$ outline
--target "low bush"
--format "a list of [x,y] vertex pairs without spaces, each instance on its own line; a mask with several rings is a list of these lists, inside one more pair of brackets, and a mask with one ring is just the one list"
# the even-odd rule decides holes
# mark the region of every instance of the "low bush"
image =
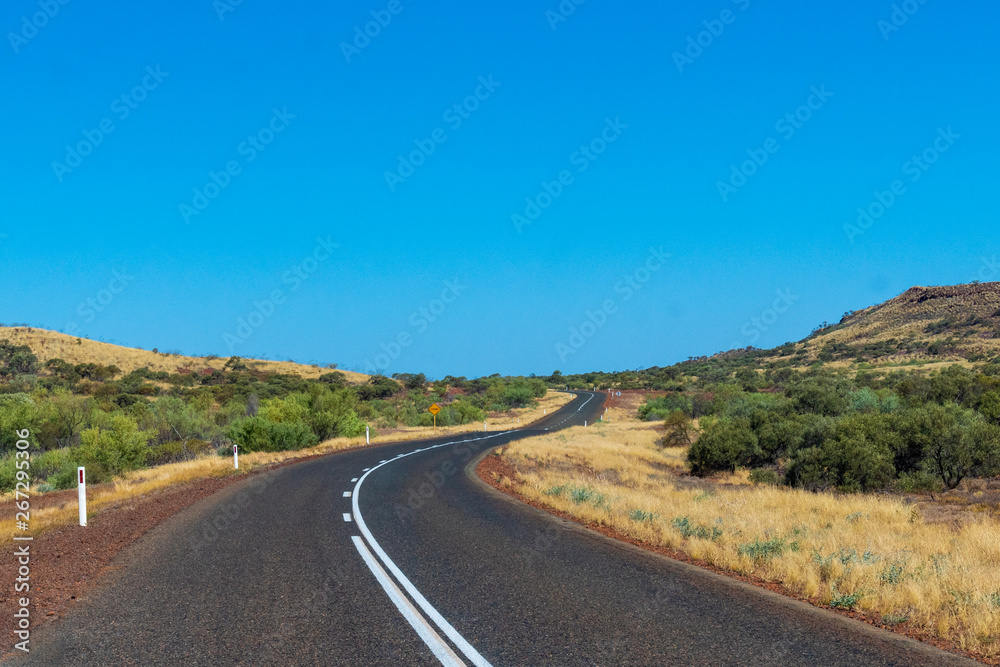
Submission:
[[149,465],[160,465],[187,460],[212,451],[212,444],[207,441],[196,439],[190,439],[186,441],[177,440],[150,447]]
[[155,435],[155,431],[144,431],[139,429],[135,420],[125,414],[115,413],[110,416],[107,427],[95,427],[85,430],[81,435],[81,444],[77,451],[84,466],[103,469],[108,475],[115,476],[145,466],[149,453],[148,441]]
[[737,554],[746,556],[757,562],[767,561],[782,556],[786,550],[795,552],[799,550],[799,546],[797,542],[788,543],[786,539],[778,537],[774,537],[767,540],[756,540],[739,546]]
[[227,432],[228,438],[238,445],[241,450],[249,452],[256,451],[274,452],[301,449],[316,445],[320,441],[308,424],[300,421],[274,423],[260,415],[234,421]]
[[752,470],[749,475],[749,482],[760,485],[768,485],[777,486],[783,484],[783,478],[776,470],[767,468],[758,468]]
[[738,419],[730,421],[720,421],[705,430],[688,451],[688,460],[695,475],[704,475],[714,471],[726,471],[733,472],[739,467],[747,466],[754,458],[758,450],[758,441],[747,420]]

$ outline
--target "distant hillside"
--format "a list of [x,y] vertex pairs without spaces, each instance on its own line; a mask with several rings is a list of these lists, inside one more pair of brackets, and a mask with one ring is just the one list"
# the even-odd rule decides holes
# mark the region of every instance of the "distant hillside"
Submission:
[[811,359],[865,361],[889,357],[898,360],[951,360],[980,361],[1000,354],[1000,282],[936,287],[914,287],[888,301],[846,315],[839,323],[819,330],[804,341],[804,350]]
[[[71,364],[90,363],[116,366],[126,374],[138,368],[176,373],[182,370],[188,371],[223,368],[228,358],[210,357],[197,357],[125,347],[32,327],[0,327],[0,340],[7,339],[17,345],[28,345],[39,359],[43,362],[53,358],[59,358]],[[246,364],[260,371],[287,374],[296,374],[306,379],[317,378],[322,374],[332,372],[329,368],[290,362],[243,359]],[[359,373],[340,370],[351,384],[366,382],[369,376]]]

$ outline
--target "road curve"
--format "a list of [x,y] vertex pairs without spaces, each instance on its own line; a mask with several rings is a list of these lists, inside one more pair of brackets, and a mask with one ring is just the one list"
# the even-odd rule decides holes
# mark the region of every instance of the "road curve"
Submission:
[[574,665],[973,665],[978,663],[754,587],[614,541],[496,493],[474,478],[470,466],[482,452],[518,438],[594,420],[601,410],[602,395],[581,391],[571,404],[524,431],[473,434],[342,453],[286,467],[232,485],[161,524],[116,558],[114,570],[61,621],[42,628],[32,638],[32,654],[8,659],[9,665],[476,665],[509,666]]

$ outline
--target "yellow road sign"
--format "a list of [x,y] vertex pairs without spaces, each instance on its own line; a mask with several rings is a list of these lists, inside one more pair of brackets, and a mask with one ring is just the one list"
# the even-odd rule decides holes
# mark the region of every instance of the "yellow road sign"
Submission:
[[440,411],[441,409],[439,405],[435,403],[428,408],[428,409],[431,414],[436,416]]

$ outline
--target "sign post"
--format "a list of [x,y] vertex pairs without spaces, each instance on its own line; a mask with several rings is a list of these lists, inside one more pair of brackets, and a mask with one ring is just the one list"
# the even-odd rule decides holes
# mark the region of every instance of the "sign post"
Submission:
[[433,415],[434,423],[434,427],[436,430],[436,415],[440,412],[441,408],[438,404],[434,403],[427,410]]
[[234,463],[234,469],[238,469],[239,465],[238,464],[238,445],[234,443],[233,447]]
[[79,511],[79,524],[84,527],[87,526],[86,497],[85,478],[85,467],[78,467],[78,489]]

